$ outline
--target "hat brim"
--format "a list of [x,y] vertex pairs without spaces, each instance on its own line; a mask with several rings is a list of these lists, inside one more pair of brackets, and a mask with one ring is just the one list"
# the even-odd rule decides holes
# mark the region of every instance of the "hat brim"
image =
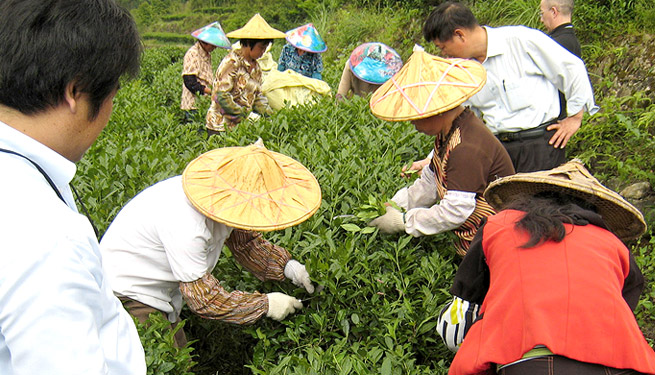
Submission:
[[294,42],[287,37],[285,38],[288,43],[294,47],[310,53],[322,53],[326,51],[327,50],[327,46],[325,46],[325,48],[319,50],[308,47],[298,44],[294,44]]
[[476,61],[464,59],[445,59],[428,54],[423,51],[415,51],[401,70],[374,92],[370,100],[370,109],[376,117],[389,121],[411,121],[431,117],[451,110],[459,106],[482,89],[486,82],[486,71],[482,65]]
[[227,37],[237,39],[272,39],[285,38],[287,34],[270,26],[258,12],[241,28],[233,31],[226,34]]
[[[267,157],[273,157],[272,168],[266,168],[264,163],[257,159],[257,150],[252,151],[246,147],[227,147],[210,151],[198,157],[188,164],[183,174],[183,187],[188,199],[197,210],[213,220],[231,227],[247,230],[268,231],[283,229],[304,222],[317,211],[322,201],[320,187],[312,173],[299,162],[285,155],[267,150]],[[260,176],[242,177],[250,174],[245,170],[257,170],[261,165],[263,173],[272,173],[272,169],[279,170],[283,176],[283,185],[267,190],[253,190],[243,189],[245,185],[252,186],[251,182]],[[240,152],[244,165],[249,163],[249,167],[235,165],[225,166],[236,161],[231,157]]]
[[631,240],[637,238],[646,231],[646,226],[643,216],[640,211],[617,193],[605,187],[599,183],[581,183],[564,177],[560,178],[554,175],[535,176],[535,172],[531,173],[520,173],[502,178],[490,183],[484,193],[484,197],[491,206],[499,212],[510,203],[520,197],[531,196],[544,192],[557,192],[579,198],[595,206],[610,230],[618,237],[623,240]]
[[[378,42],[369,42],[356,47],[351,53],[348,60],[349,67],[352,73],[360,80],[370,84],[381,85],[387,81],[403,67],[403,61],[399,54],[393,49],[384,43]],[[383,55],[386,59],[378,60]],[[374,50],[380,53],[371,53]]]

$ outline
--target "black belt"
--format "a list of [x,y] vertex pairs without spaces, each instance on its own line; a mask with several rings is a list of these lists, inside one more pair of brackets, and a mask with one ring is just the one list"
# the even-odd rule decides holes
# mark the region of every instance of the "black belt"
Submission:
[[546,132],[547,127],[558,122],[557,118],[541,124],[534,128],[519,131],[515,132],[505,132],[496,134],[496,138],[503,142],[511,142],[521,140],[538,138],[543,136]]

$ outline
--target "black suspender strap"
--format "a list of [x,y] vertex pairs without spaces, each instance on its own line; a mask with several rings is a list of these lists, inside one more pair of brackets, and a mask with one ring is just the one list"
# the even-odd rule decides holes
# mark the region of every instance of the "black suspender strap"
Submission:
[[[21,157],[28,161],[40,172],[57,195],[65,204],[67,204],[62,195],[52,180],[46,172],[35,162],[26,156],[14,151],[2,148],[0,148],[0,152],[6,153]],[[89,215],[87,210],[85,206],[82,202],[76,190],[71,185],[71,189],[74,193],[77,201],[81,206],[85,215],[88,219],[94,230],[97,238],[98,235],[98,231],[94,223]]]
[[29,158],[17,152],[10,150],[0,148],[0,152],[2,152],[18,156],[23,158],[30,162],[43,176],[60,199],[66,204],[66,202],[54,183],[45,171],[35,162]]

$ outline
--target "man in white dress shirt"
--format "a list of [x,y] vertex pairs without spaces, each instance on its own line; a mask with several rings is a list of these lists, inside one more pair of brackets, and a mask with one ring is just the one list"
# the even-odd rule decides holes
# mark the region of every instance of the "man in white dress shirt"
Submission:
[[[584,63],[541,31],[521,26],[507,26],[495,28],[480,26],[472,12],[463,4],[449,1],[441,4],[428,16],[423,29],[424,37],[441,49],[442,54],[452,57],[475,59],[482,63],[487,71],[487,82],[484,88],[466,102],[503,144],[509,153],[517,173],[551,169],[566,161],[564,148],[573,134],[580,128],[584,111],[593,114],[598,110],[594,103],[593,92]],[[567,118],[557,121],[560,109],[558,89],[567,97]]]
[[89,220],[78,213],[69,184],[75,175],[76,164],[107,124],[112,110],[112,100],[119,86],[119,78],[127,72],[134,76],[138,72],[141,46],[136,26],[129,13],[111,0],[3,0],[0,4],[0,141],[0,297],[0,374],[46,374],[50,375],[95,374],[130,375],[146,373],[145,356],[134,323],[112,292],[103,273],[101,256],[97,239]]

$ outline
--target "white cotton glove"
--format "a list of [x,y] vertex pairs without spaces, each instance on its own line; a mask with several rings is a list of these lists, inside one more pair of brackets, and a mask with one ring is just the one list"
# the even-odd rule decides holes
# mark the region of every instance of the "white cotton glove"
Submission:
[[301,309],[303,306],[301,301],[295,298],[282,293],[276,292],[267,294],[269,304],[269,308],[266,316],[277,321],[281,321],[289,314],[293,313],[297,310]]
[[368,223],[368,226],[373,226],[379,228],[382,233],[391,234],[401,232],[405,230],[405,226],[402,212],[396,209],[391,206],[387,206],[385,214],[376,218]]
[[314,293],[314,286],[312,285],[310,277],[307,271],[305,266],[297,261],[292,259],[293,260],[288,261],[285,267],[284,271],[284,275],[293,282],[293,284],[299,287],[304,287],[309,294]]

